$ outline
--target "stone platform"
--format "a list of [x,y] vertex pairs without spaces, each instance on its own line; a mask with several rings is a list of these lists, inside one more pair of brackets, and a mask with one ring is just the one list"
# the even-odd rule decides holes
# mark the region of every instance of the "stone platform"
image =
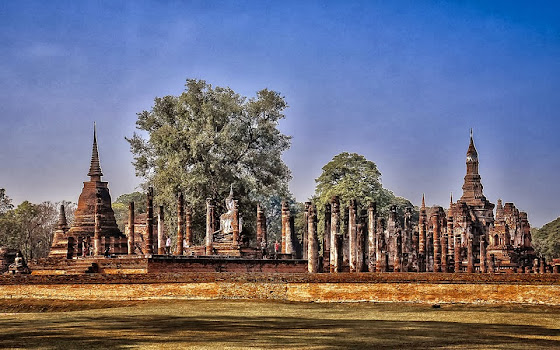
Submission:
[[256,259],[222,256],[185,256],[153,255],[149,257],[139,256],[126,256],[107,257],[92,257],[68,259],[51,258],[43,259],[30,266],[33,275],[75,275],[92,273],[107,274],[128,274],[202,272],[228,272],[251,273],[257,272],[274,273],[307,273],[307,260],[295,259]]

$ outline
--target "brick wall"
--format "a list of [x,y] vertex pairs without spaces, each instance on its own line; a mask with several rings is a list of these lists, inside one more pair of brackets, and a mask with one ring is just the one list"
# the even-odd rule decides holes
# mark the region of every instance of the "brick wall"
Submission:
[[178,273],[186,271],[193,272],[225,272],[248,273],[258,272],[271,273],[303,273],[307,272],[307,260],[276,260],[254,259],[233,259],[221,258],[217,259],[203,258],[172,258],[166,257],[162,259],[153,258],[148,260],[148,273]]
[[361,301],[384,302],[465,303],[528,303],[560,305],[560,275],[522,275],[412,274],[402,273],[380,274],[307,274],[239,273],[170,273],[165,274],[119,275],[27,276],[0,276],[0,298],[33,298],[79,300],[131,300],[154,299],[268,299],[305,302],[348,302]]

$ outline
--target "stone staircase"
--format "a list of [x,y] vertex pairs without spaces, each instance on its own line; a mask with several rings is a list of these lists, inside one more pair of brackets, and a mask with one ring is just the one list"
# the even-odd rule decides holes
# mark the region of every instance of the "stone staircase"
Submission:
[[70,275],[96,273],[111,274],[142,274],[147,273],[147,258],[141,256],[133,257],[124,256],[111,258],[99,257],[92,257],[72,259],[51,258],[41,259],[29,266],[33,275]]

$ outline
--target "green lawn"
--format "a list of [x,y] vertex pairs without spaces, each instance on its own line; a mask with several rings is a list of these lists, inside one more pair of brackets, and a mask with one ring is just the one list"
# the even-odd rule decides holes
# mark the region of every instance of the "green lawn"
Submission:
[[5,300],[0,302],[0,348],[82,349],[101,348],[152,348],[156,349],[203,348],[219,349],[232,348],[318,349],[351,348],[401,348],[528,349],[560,348],[560,307],[534,306],[494,306],[444,305],[438,310],[429,305],[352,303],[342,304],[289,303],[247,301],[154,301],[117,303]]

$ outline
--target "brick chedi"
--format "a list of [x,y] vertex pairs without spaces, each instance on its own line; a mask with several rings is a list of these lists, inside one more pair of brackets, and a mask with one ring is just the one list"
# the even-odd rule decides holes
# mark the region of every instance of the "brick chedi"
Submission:
[[74,215],[74,222],[68,231],[61,232],[65,230],[61,226],[55,235],[49,257],[69,258],[84,255],[84,250],[88,253],[93,253],[93,246],[96,227],[96,215],[99,237],[103,252],[108,248],[111,253],[123,254],[127,253],[126,237],[122,234],[117,225],[111,203],[111,198],[108,187],[108,183],[101,180],[102,175],[99,159],[96,136],[95,125],[94,132],[91,162],[88,174],[90,180],[85,182],[82,192],[79,197],[78,206]]
[[[526,213],[518,211],[512,203],[507,203],[504,208],[500,199],[494,216],[494,204],[489,202],[484,195],[480,176],[478,172],[479,162],[471,130],[470,142],[467,153],[466,162],[467,171],[464,180],[462,197],[455,203],[451,203],[446,218],[447,223],[446,234],[449,242],[448,257],[453,260],[452,270],[456,272],[496,272],[500,270],[521,270],[532,262],[534,253],[531,243],[530,228]],[[451,264],[446,268],[451,269]]]
[[[503,207],[500,199],[494,216],[494,205],[484,196],[481,178],[478,171],[479,165],[478,157],[471,131],[470,141],[466,158],[466,172],[463,185],[463,193],[460,199],[454,203],[452,197],[447,211],[441,206],[426,207],[424,195],[420,209],[418,227],[412,225],[412,208],[404,208],[404,221],[399,217],[397,206],[391,206],[387,219],[376,216],[374,203],[369,206],[367,219],[355,198],[349,201],[345,231],[348,235],[343,235],[339,229],[335,229],[340,221],[339,203],[337,197],[331,201],[332,209],[330,227],[330,258],[331,272],[359,272],[365,270],[364,265],[368,266],[368,271],[385,272],[406,272],[410,271],[447,273],[451,272],[486,273],[505,271],[532,272],[543,270],[545,263],[537,261],[531,243],[530,226],[527,219],[527,214],[518,210],[512,203],[506,203]],[[334,236],[348,239],[342,243],[344,252],[336,251]],[[339,256],[344,255],[350,258],[341,262]]]

